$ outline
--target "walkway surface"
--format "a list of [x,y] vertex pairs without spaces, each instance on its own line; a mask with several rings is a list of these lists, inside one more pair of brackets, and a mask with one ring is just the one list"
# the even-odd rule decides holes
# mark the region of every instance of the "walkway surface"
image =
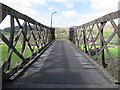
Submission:
[[29,69],[25,72],[23,76],[22,76],[18,79],[14,81],[9,83],[9,82],[4,85],[3,86],[3,87],[8,88],[12,87],[13,88],[68,88],[100,88],[109,88],[116,87],[115,85],[111,83],[111,82],[87,57],[81,53],[81,51],[75,48],[70,42],[71,41],[58,40],[58,41],[56,40],[45,52],[43,55],[41,55],[37,61],[29,67]]

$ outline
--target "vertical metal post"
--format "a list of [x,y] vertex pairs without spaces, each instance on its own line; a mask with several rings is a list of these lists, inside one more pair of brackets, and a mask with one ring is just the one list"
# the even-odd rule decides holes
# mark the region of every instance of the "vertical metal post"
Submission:
[[[117,34],[119,39],[120,39],[120,23],[118,26],[118,30]],[[119,20],[119,22],[120,22],[120,21]],[[119,41],[119,43],[120,43],[120,42]]]
[[[104,68],[108,67],[107,66],[107,64],[105,62],[105,57],[104,48],[101,54],[102,62]],[[101,30],[102,37],[101,35],[101,47],[105,46],[104,45],[103,40],[102,42],[103,31],[103,27]],[[101,23],[101,27],[103,24],[104,23]]]
[[71,29],[69,27],[69,39],[71,42]]
[[79,41],[78,39],[78,48],[80,48]]
[[[25,37],[23,36],[22,49],[22,50],[21,54],[24,55],[26,44]],[[25,22],[24,27],[23,29],[25,30],[23,30],[26,37],[27,37],[27,23],[28,22],[24,21]]]
[[51,31],[51,40],[52,42],[55,38],[55,28],[51,28],[50,33]]
[[[104,65],[105,58],[104,54],[105,56],[104,51],[104,49],[103,49],[101,57],[102,57],[102,64]],[[101,47],[105,46],[104,45],[103,41],[101,39]],[[101,31],[101,32],[103,36],[103,28]]]
[[48,28],[48,41],[50,44],[51,40],[51,28]]
[[[14,27],[14,17],[12,15],[10,18],[11,29],[10,27],[10,36],[9,40],[11,44],[13,44],[14,38],[14,30],[15,32]],[[12,54],[11,54],[8,60],[8,64],[7,69],[8,71],[10,69],[10,65],[11,59]],[[8,54],[9,52],[11,48],[8,48]]]
[[78,46],[79,49],[79,42],[78,35],[79,37],[78,33],[78,29],[76,27],[76,33],[75,31],[76,35],[76,39]]
[[84,45],[85,52],[88,53],[87,49],[86,40],[85,30],[83,30],[83,33]]
[[53,39],[55,39],[55,28],[53,28]]
[[46,45],[46,27],[44,27],[44,32],[43,30],[44,36],[44,45]]
[[42,44],[44,48],[44,26],[42,26],[42,41],[43,39]]
[[75,40],[74,33],[74,28],[70,28],[69,31],[69,40],[73,43],[75,44]]

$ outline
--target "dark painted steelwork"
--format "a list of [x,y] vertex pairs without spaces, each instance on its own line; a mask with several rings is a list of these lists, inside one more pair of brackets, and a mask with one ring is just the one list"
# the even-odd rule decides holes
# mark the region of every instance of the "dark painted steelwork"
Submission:
[[[21,13],[1,3],[0,4],[0,24],[5,19],[7,15],[10,16],[10,35],[9,39],[3,34],[5,33],[0,32],[0,37],[4,43],[8,46],[8,54],[6,58],[6,60],[3,60],[4,62],[2,66],[2,71],[3,81],[7,80],[13,75],[21,68],[27,64],[32,59],[42,51],[46,47],[50,45],[50,43],[54,41],[55,37],[55,28],[51,28],[40,23],[29,17],[28,16]],[[11,57],[13,53],[14,52],[21,60],[17,66],[16,64],[13,68],[11,65],[12,58]],[[31,53],[32,54],[28,57],[23,56],[25,55],[26,48],[29,48]],[[17,44],[20,39],[21,41],[21,52],[18,51],[16,47]],[[17,30],[17,34],[16,35],[15,26],[15,21],[18,24],[19,30]],[[24,21],[22,25],[20,20]],[[37,50],[35,49],[36,47],[37,49]],[[31,41],[32,39],[32,43]]]
[[[103,67],[107,69],[107,66],[111,67],[113,69],[113,73],[117,72],[118,71],[120,70],[117,70],[115,65],[114,62],[114,61],[109,49],[108,50],[108,45],[110,42],[115,36],[115,35],[118,36],[118,40],[120,40],[120,29],[119,27],[120,25],[117,25],[114,20],[120,18],[120,10],[118,10],[118,11],[110,13],[94,20],[90,22],[84,24],[80,26],[71,27],[74,33],[75,34],[71,34],[71,32],[68,33],[70,33],[69,36],[71,42],[72,42],[80,48],[81,48],[81,50],[87,53],[91,58],[94,55],[96,55],[94,59],[95,60],[97,60],[100,64],[101,66],[101,63]],[[109,22],[113,28],[114,30],[110,36],[109,36],[107,40],[105,40],[104,33],[105,26],[107,22]],[[105,52],[106,49],[106,52],[109,58],[109,63],[106,63]],[[96,28],[97,26],[96,31],[98,30],[98,32],[94,36],[93,33],[94,33],[93,30],[96,25]],[[100,38],[100,45],[98,46],[100,46],[98,49],[96,42],[97,44],[97,40],[99,40]],[[74,42],[71,40],[75,40]],[[115,76],[115,75],[116,74],[112,75]],[[71,37],[74,36],[76,37]],[[119,79],[119,76],[118,77]]]

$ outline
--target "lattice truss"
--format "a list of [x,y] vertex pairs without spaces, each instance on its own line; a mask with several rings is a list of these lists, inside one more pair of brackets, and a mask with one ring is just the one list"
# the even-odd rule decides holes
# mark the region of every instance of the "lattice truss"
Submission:
[[[118,26],[120,25],[116,23],[115,20],[118,20],[120,17],[120,11],[116,11],[118,12],[113,12],[97,19],[88,23],[84,24],[80,26],[74,27],[75,33],[74,32],[75,41],[76,45],[82,49],[80,50],[82,50],[87,53],[89,54],[87,55],[93,56],[91,55],[91,51],[94,47],[96,57],[94,59],[98,61],[99,61],[99,63],[101,62],[104,67],[106,68],[108,66],[112,68],[115,69],[114,67],[116,66],[113,64],[113,59],[111,54],[108,48],[108,46],[111,40],[117,35],[118,39],[120,39],[120,30]],[[105,40],[105,38],[103,34],[105,29],[105,27],[108,22],[112,27],[114,30],[110,36],[109,36],[107,40]],[[106,52],[110,59],[110,63],[111,64],[107,65],[105,61],[104,50],[106,50]],[[100,46],[98,51],[97,45],[97,41],[100,40]],[[96,26],[95,32],[96,30],[96,34],[93,35],[94,31],[93,29],[95,28]],[[89,46],[89,40],[93,41],[92,42],[91,46],[90,44]],[[102,63],[100,60],[100,58],[102,55]]]
[[[2,66],[2,71],[3,73],[11,69],[13,69],[13,67],[10,67],[11,61],[11,57],[14,51],[14,53],[21,59],[21,63],[20,61],[19,65],[14,66],[14,68],[15,70],[17,66],[17,70],[27,63],[28,62],[33,58],[47,45],[52,41],[51,36],[51,28],[48,27],[38,22],[27,16],[22,14],[15,10],[14,10],[11,8],[7,6],[0,3],[0,22],[1,24],[3,20],[8,16],[10,16],[10,36],[8,39],[1,31],[0,33],[0,37],[4,43],[8,46],[8,55]],[[21,52],[18,51],[16,47],[16,46],[19,41],[21,42],[21,48],[22,46]],[[27,57],[24,56],[26,55],[24,55],[26,51],[26,49],[29,49],[31,53],[31,56]],[[19,29],[16,34],[15,28],[15,24],[16,22],[19,27]],[[22,21],[24,22],[21,22]]]

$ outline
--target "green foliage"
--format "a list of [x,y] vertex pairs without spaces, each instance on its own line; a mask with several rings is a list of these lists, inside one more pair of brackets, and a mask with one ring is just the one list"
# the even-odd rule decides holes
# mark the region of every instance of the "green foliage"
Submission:
[[56,27],[55,30],[55,35],[57,40],[63,40],[68,39],[69,33],[69,28],[65,27],[61,27],[61,28]]

